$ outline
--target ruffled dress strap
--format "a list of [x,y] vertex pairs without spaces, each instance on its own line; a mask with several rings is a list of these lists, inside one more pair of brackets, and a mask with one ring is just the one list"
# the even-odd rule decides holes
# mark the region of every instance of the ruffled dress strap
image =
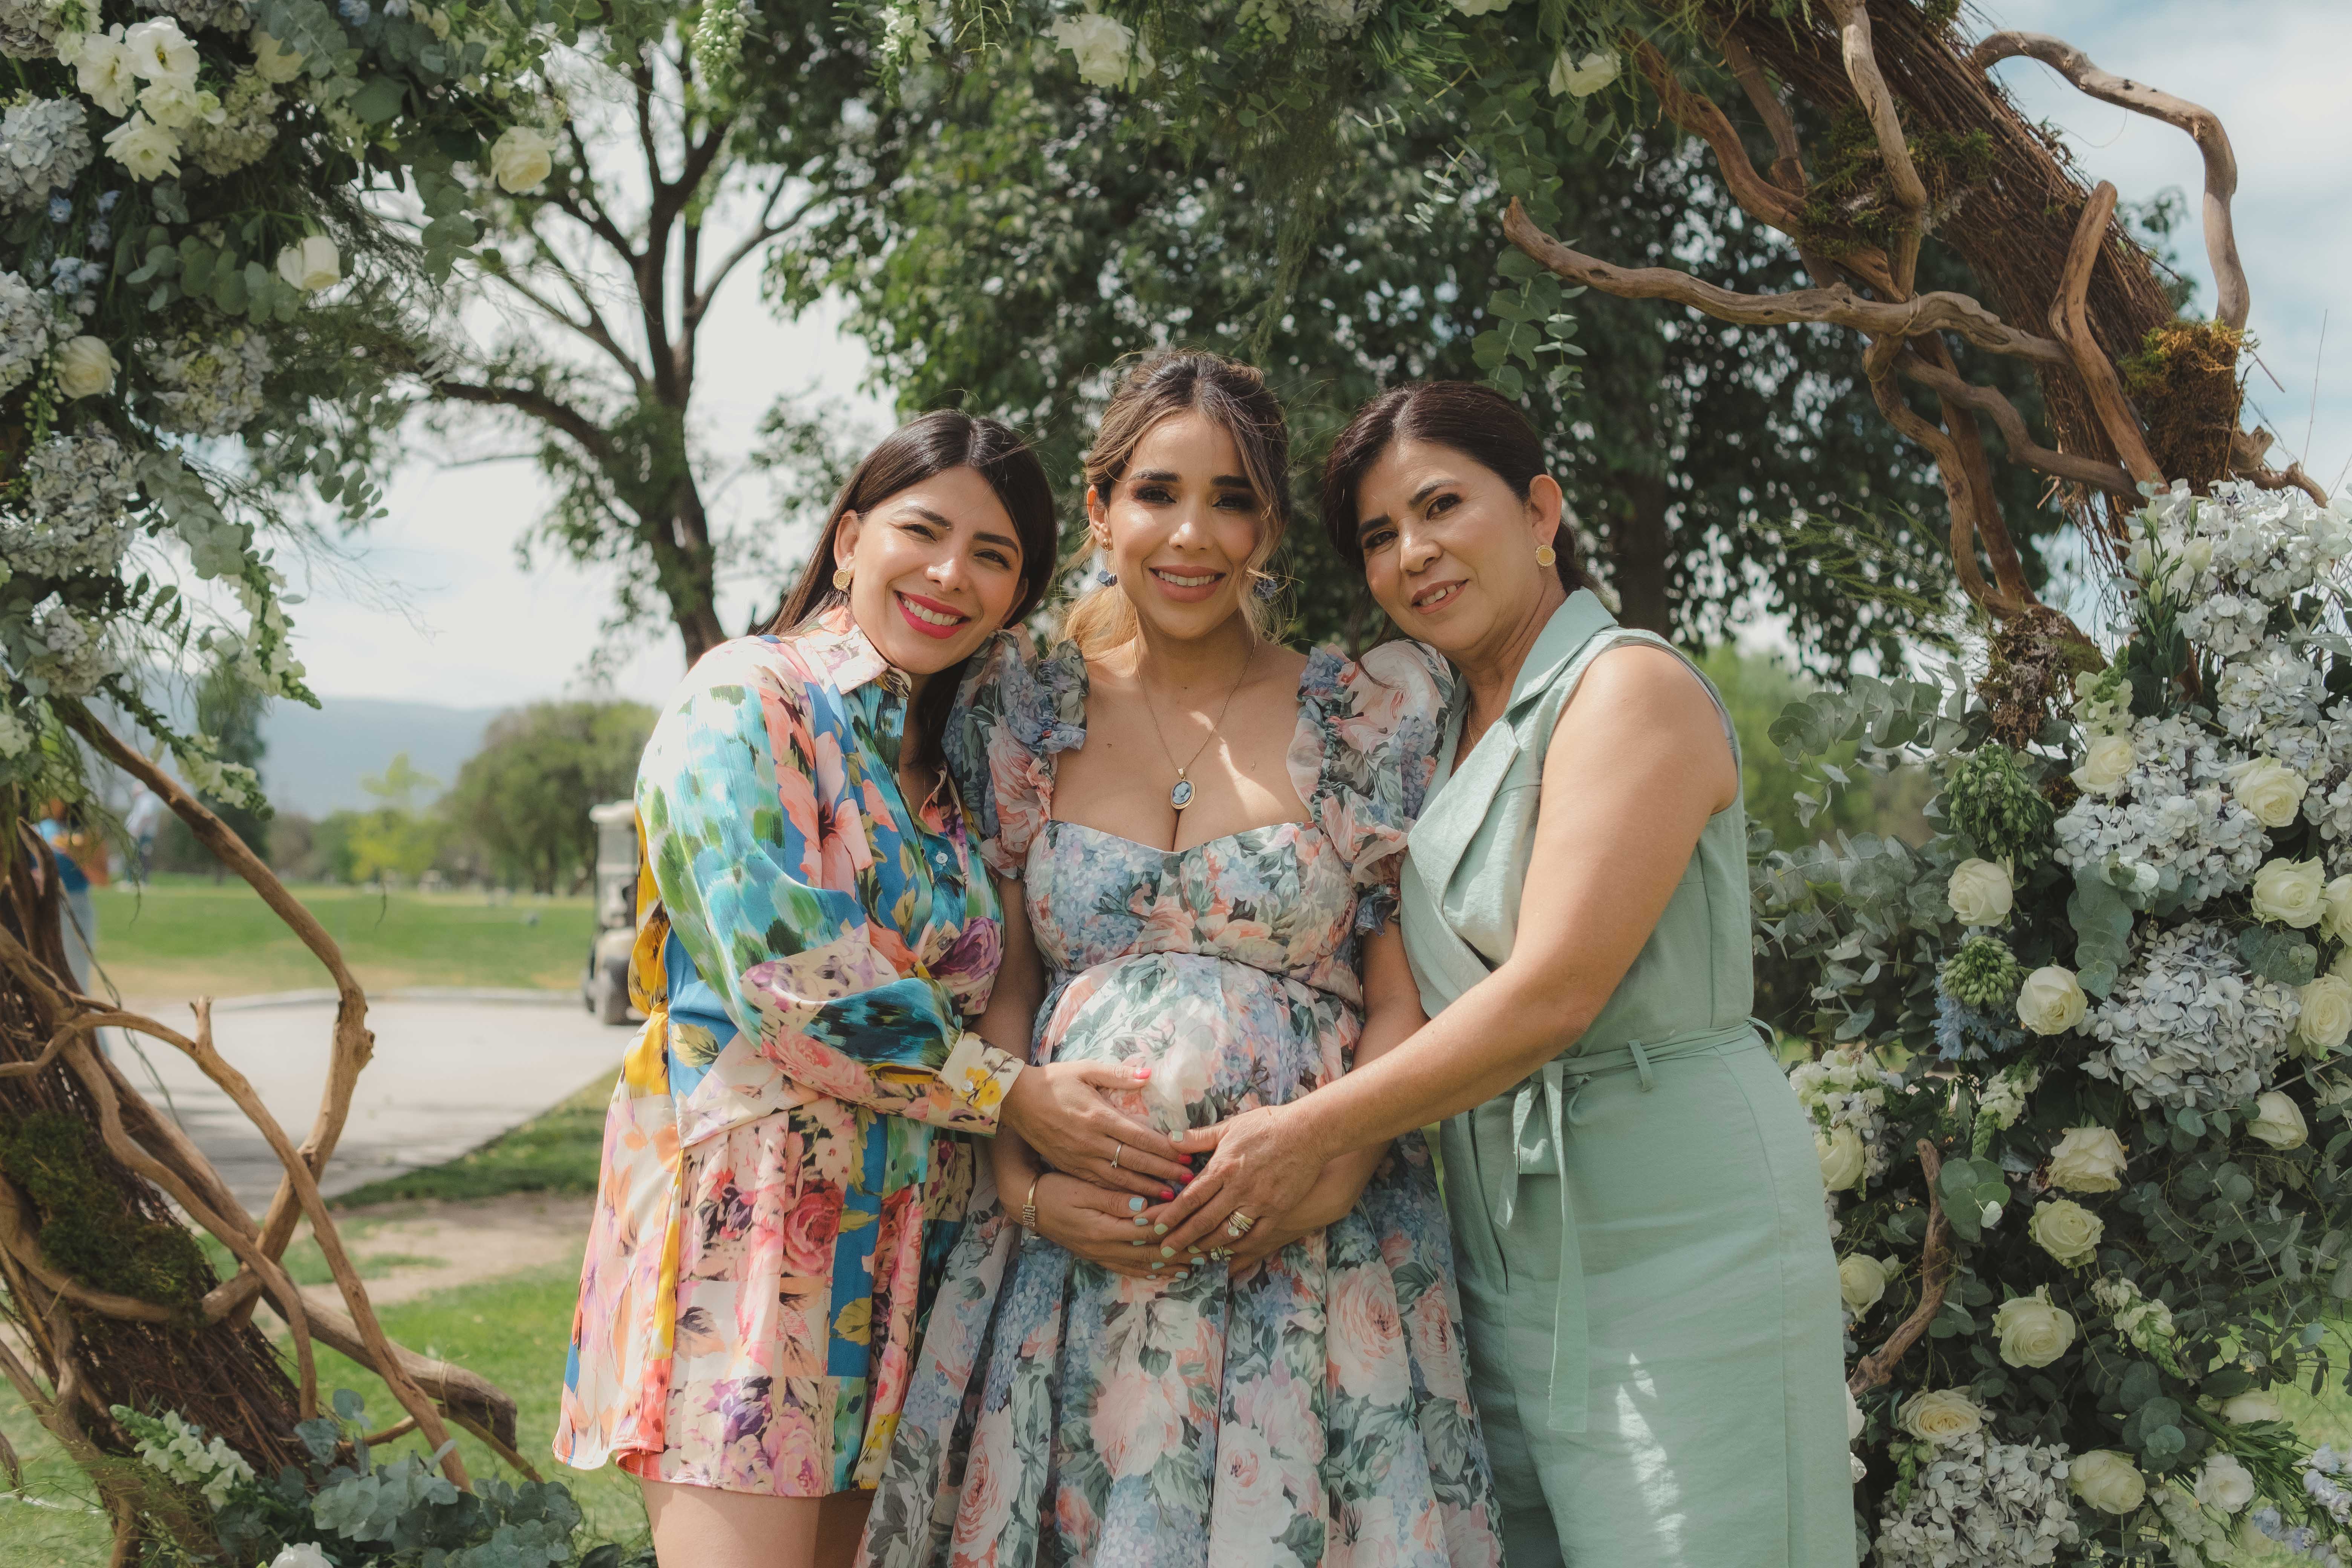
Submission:
[[1300,684],[1300,723],[1287,759],[1291,778],[1315,821],[1348,866],[1358,890],[1356,930],[1362,934],[1379,931],[1393,913],[1407,835],[1432,784],[1454,677],[1444,659],[1416,641],[1396,641],[1375,647],[1356,661],[1326,646],[1312,651]]
[[1083,654],[1074,643],[1064,643],[1042,657],[1031,658],[1011,634],[1001,634],[990,649],[971,661],[944,738],[944,756],[983,860],[1002,878],[1021,878],[1032,846],[1050,816],[1056,754],[1083,746],[1088,684]]

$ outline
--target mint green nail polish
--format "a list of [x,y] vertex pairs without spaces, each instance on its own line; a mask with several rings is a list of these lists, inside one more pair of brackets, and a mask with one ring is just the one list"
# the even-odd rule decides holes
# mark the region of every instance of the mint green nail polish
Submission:
[[1139,1213],[1146,1206],[1144,1198],[1139,1195],[1129,1197],[1129,1205],[1131,1213]]
[[1154,1261],[1150,1266],[1151,1271],[1157,1272],[1164,1268],[1164,1263],[1158,1261]]
[[1162,1245],[1160,1249],[1163,1258],[1171,1258],[1176,1255],[1173,1247]]
[[1166,1224],[1160,1223],[1154,1226],[1154,1233],[1158,1236],[1165,1236],[1168,1232],[1169,1227]]
[[1139,1229],[1150,1223],[1146,1217],[1139,1215],[1134,1218],[1134,1223]]

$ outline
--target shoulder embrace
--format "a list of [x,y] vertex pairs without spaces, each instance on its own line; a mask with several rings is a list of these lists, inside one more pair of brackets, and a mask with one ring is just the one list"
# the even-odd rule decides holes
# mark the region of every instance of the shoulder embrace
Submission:
[[1452,668],[1444,658],[1423,644],[1408,638],[1397,638],[1368,649],[1347,671],[1350,679],[1367,679],[1391,694],[1400,711],[1434,718],[1444,709],[1450,698],[1454,679]]

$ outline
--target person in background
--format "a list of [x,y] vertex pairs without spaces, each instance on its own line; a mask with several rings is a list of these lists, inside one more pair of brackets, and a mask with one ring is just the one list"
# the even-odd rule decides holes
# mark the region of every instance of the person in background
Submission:
[[125,826],[134,847],[133,873],[135,880],[143,883],[150,879],[153,849],[157,836],[167,811],[164,801],[142,784],[134,785],[133,796],[125,819]]
[[94,832],[75,826],[74,815],[62,799],[50,800],[38,826],[42,837],[57,858],[62,895],[59,905],[60,935],[76,990],[87,994],[97,937],[97,915],[90,893],[92,885],[104,885],[108,879],[104,846]]

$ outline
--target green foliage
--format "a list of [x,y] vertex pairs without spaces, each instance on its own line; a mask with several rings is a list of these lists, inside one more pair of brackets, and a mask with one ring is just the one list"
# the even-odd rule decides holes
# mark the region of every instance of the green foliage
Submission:
[[587,815],[592,806],[632,795],[639,759],[656,720],[652,710],[635,702],[541,702],[502,715],[488,727],[481,751],[467,762],[441,808],[452,824],[479,847],[490,875],[545,892],[570,891],[593,879],[596,832]]
[[187,1229],[167,1220],[144,1218],[129,1210],[122,1191],[106,1180],[96,1166],[101,1155],[94,1128],[64,1111],[36,1111],[11,1126],[0,1125],[0,1171],[27,1196],[39,1221],[37,1240],[49,1264],[91,1288],[173,1308],[191,1307],[213,1281],[203,1253]]
[[1979,934],[1967,940],[1944,963],[1938,977],[1944,989],[1973,1007],[1989,1010],[2006,1007],[2015,997],[2023,973],[2014,955],[1999,938]]

